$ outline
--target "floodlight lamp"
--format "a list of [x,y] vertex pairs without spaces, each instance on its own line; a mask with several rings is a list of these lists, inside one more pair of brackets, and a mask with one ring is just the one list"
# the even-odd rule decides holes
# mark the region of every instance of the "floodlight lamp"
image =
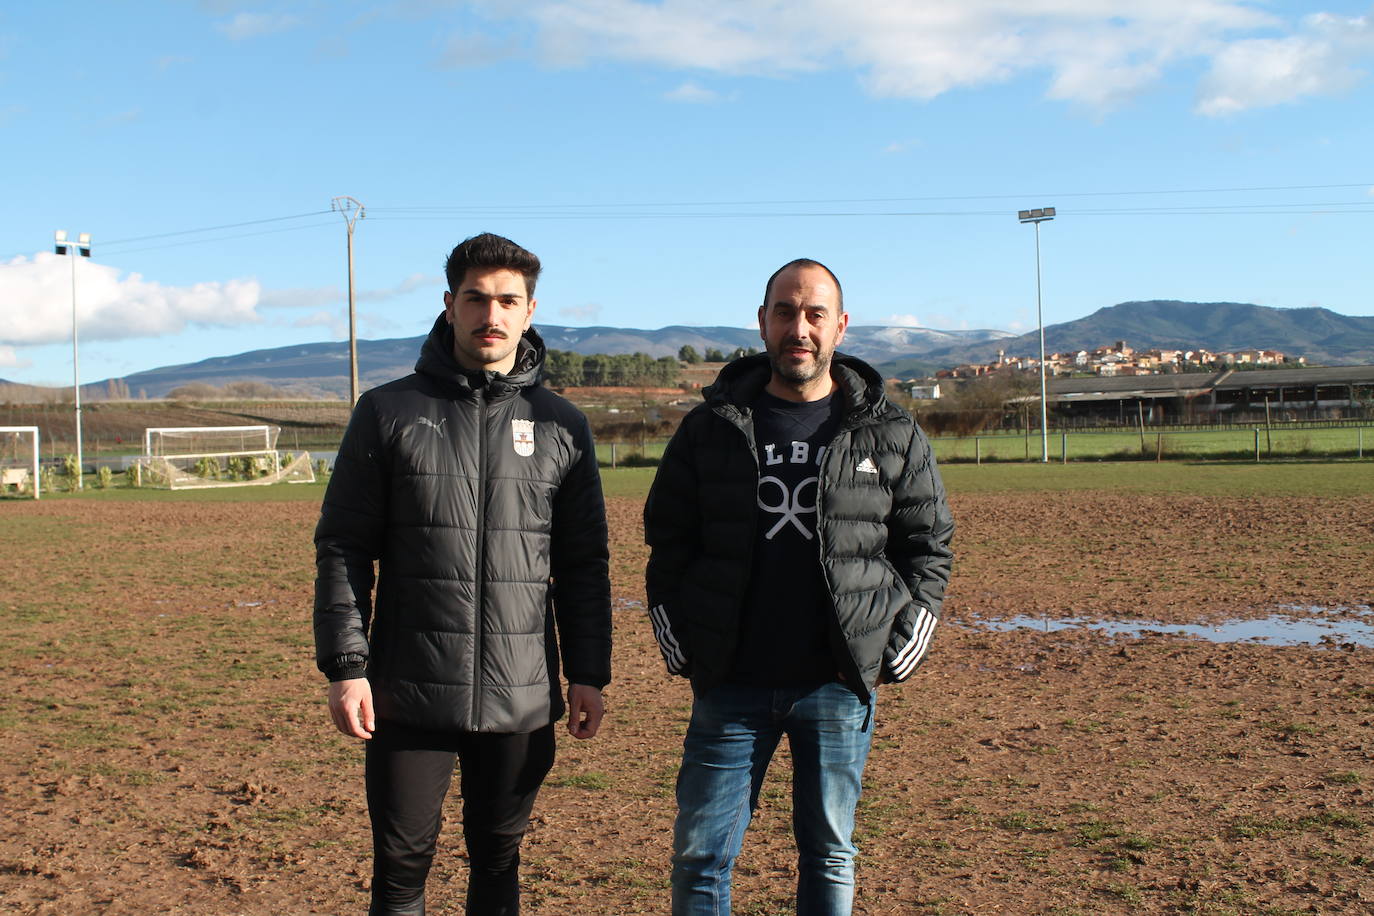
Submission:
[[61,255],[66,255],[67,253],[68,246],[63,244],[56,244],[54,248],[56,254]]
[[67,232],[64,230],[57,230],[54,234],[55,241],[58,243],[64,243],[67,239]]
[[1018,220],[1025,221],[1029,219],[1031,214],[1029,210],[1019,210],[1018,213]]
[[1052,218],[1056,215],[1056,211],[1054,207],[1045,207],[1044,210],[1044,215],[1048,218]]
[[89,246],[91,239],[90,233],[81,233],[78,237],[78,243],[83,246]]
[[79,253],[82,257],[89,258],[91,257],[91,248],[87,246],[77,248]]

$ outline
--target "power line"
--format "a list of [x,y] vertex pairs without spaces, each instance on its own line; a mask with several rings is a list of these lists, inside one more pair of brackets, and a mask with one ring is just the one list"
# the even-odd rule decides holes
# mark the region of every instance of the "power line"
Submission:
[[[564,203],[557,204],[431,205],[369,208],[369,218],[402,221],[440,221],[461,218],[497,218],[514,221],[553,220],[747,219],[910,218],[1005,217],[1005,209],[944,209],[918,210],[818,209],[794,210],[700,209],[713,208],[860,206],[870,204],[1047,199],[1083,199],[1140,196],[1271,193],[1325,190],[1370,189],[1374,182],[1353,183],[1073,192],[896,197],[751,200]],[[1086,208],[1072,210],[1074,216],[1130,216],[1155,215],[1197,216],[1374,213],[1374,201],[1270,202],[1254,204],[1204,204],[1157,207]],[[141,242],[177,238],[265,224],[303,220],[332,213],[328,209],[190,229],[137,236],[103,242],[103,249]],[[125,254],[233,240],[327,225],[320,221],[276,229],[122,249],[113,253]]]
[[611,207],[679,207],[848,204],[1026,199],[1033,198],[1081,198],[1144,195],[1174,195],[1216,193],[1243,193],[1366,188],[1374,187],[1372,181],[1358,183],[1218,188],[1166,189],[1052,193],[906,197],[692,201],[543,204],[502,204],[489,207],[454,205],[431,205],[370,208],[371,212],[431,212],[482,213],[494,210],[501,211],[553,208],[584,209]]
[[298,219],[330,213],[329,209],[286,216],[273,217],[208,227],[147,235],[103,242],[102,247],[127,243],[216,231],[254,225]]
[[[254,232],[200,239],[127,249],[123,249],[114,253],[118,255],[196,245],[200,245],[245,238],[296,231],[328,225],[334,225],[334,221],[330,220],[300,225]],[[147,238],[160,238],[165,236],[144,237]],[[249,225],[253,223],[244,223],[238,225]],[[268,222],[268,220],[253,222]]]

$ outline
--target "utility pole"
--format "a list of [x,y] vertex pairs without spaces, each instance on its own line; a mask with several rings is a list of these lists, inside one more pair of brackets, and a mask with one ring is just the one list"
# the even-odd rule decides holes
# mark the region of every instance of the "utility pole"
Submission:
[[75,245],[68,241],[67,231],[59,230],[54,233],[54,249],[56,254],[69,256],[71,261],[72,342],[75,416],[76,460],[76,475],[75,486],[78,491],[83,490],[82,415],[79,375],[78,329],[76,264],[78,257],[91,258],[91,235],[87,233],[79,233]]
[[357,219],[365,217],[365,210],[362,204],[351,196],[333,197],[330,209],[341,213],[345,220],[347,229],[349,348],[350,366],[350,404],[356,405],[360,396],[357,351],[353,245],[353,234]]

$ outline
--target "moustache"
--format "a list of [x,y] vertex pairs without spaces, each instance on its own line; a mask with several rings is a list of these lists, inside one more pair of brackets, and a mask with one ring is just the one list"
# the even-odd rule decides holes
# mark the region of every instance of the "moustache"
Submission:
[[499,328],[491,327],[485,327],[474,330],[471,335],[475,337],[494,337],[506,339],[508,335]]

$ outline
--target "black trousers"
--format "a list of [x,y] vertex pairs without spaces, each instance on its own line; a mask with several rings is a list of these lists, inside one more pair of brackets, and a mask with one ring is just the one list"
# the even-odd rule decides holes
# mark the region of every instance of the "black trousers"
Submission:
[[555,748],[554,725],[523,734],[429,733],[379,725],[374,737],[366,743],[365,782],[373,833],[374,863],[370,916],[424,916],[424,887],[435,852],[442,818],[442,807],[457,760],[463,801],[463,828],[471,867],[465,912],[471,916],[512,916],[519,913],[519,848],[540,786],[553,765]]

